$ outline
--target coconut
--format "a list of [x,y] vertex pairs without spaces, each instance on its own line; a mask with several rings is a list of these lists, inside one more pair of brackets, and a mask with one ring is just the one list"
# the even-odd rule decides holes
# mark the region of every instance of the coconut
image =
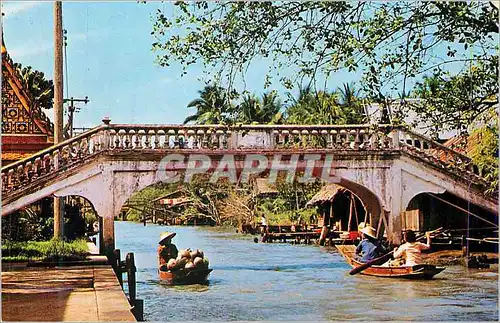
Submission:
[[194,266],[197,267],[201,266],[203,263],[203,258],[199,257],[196,257],[193,262]]
[[170,270],[175,269],[177,266],[177,261],[174,259],[170,259],[167,264],[167,269]]
[[186,257],[189,258],[190,256],[190,250],[188,249],[181,249],[178,253],[178,257],[179,255],[182,259],[182,257]]
[[199,253],[198,250],[194,250],[196,251],[191,251],[190,253],[190,257],[193,261],[196,257],[199,257]]
[[187,264],[186,263],[190,261],[190,259],[185,257],[183,257],[177,261],[177,263],[180,269],[181,268],[185,268],[183,267]]
[[194,266],[193,262],[189,261],[190,262],[187,262],[184,268],[186,272],[188,272],[193,269],[194,269],[195,265]]
[[196,250],[198,254],[198,257],[204,258],[204,254],[202,250],[198,249]]

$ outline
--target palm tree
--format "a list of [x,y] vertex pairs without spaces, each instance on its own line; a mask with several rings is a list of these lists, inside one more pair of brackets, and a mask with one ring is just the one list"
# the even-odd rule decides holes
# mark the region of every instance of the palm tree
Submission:
[[43,72],[35,70],[33,70],[31,66],[24,67],[24,69],[20,63],[15,63],[14,68],[17,72],[24,87],[26,88],[32,102],[36,105],[44,109],[50,109],[53,107],[54,87],[52,80],[47,80]]
[[337,89],[339,93],[340,97],[340,105],[342,109],[343,116],[347,124],[357,124],[362,123],[366,121],[364,108],[362,103],[359,98],[359,94],[360,90],[355,88],[354,84],[350,83],[344,83],[342,87]]
[[275,91],[264,93],[261,100],[254,95],[247,94],[243,98],[243,100],[238,107],[238,112],[237,121],[244,123],[250,123],[265,124],[272,123],[274,124],[282,122],[283,116],[281,112],[282,105]]
[[197,111],[196,113],[188,117],[184,120],[184,124],[191,122],[198,124],[224,124],[232,121],[232,116],[234,108],[231,102],[237,95],[234,91],[228,93],[228,91],[221,87],[213,85],[208,85],[199,91],[200,97],[190,102],[187,107],[196,107]]
[[334,92],[330,93],[325,91],[319,91],[315,93],[311,91],[310,87],[306,87],[299,90],[299,95],[297,99],[293,98],[293,104],[287,108],[287,122],[294,124],[345,124],[344,116],[342,114],[341,107],[338,102],[338,94]]

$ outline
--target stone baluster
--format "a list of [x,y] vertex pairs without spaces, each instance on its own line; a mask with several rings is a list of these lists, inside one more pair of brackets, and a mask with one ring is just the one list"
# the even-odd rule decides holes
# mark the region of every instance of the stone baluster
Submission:
[[[223,149],[227,150],[228,148],[229,150],[229,142],[228,138],[231,138],[232,131],[228,129],[224,132],[222,143]],[[274,142],[272,142],[272,146],[274,149]]]
[[319,131],[320,137],[325,139],[323,139],[326,143],[326,148],[328,149],[332,149],[333,147],[333,142],[332,138],[333,138],[331,134],[330,134],[328,130],[324,129],[323,129]]
[[[176,139],[176,133],[173,129],[169,129],[167,132],[166,141],[166,145],[169,149],[176,148],[177,148]],[[173,146],[171,143],[171,139],[173,139]]]
[[292,146],[297,147],[295,146],[300,146],[301,140],[300,135],[300,131],[296,129],[293,129],[291,132],[290,137],[292,145]]
[[17,185],[22,185],[24,182],[24,169],[23,165],[18,165],[16,169],[16,179]]
[[139,149],[141,148],[140,131],[138,130],[133,130],[134,134],[134,149]]
[[208,131],[205,131],[201,129],[200,129],[196,131],[194,148],[198,149],[201,148],[205,149],[208,148],[209,142],[208,135]]
[[[188,142],[186,143],[189,144],[189,142],[192,142],[192,148],[194,148],[196,144],[195,141],[195,131],[193,129],[189,129],[185,132],[186,134],[186,138]],[[189,147],[188,145],[186,146]]]
[[217,143],[217,147],[215,148],[224,149],[223,139],[225,138],[224,131],[225,130],[219,129],[215,132]]
[[42,168],[42,161],[41,157],[36,157],[34,163],[34,174],[33,178],[35,179],[41,176]]
[[144,144],[142,148],[144,149],[148,149],[151,148],[150,130],[144,130]]
[[312,145],[313,144],[313,140],[312,142],[309,131],[305,129],[304,129],[301,131],[297,130],[299,138],[299,147],[308,147]]
[[15,176],[14,169],[9,169],[8,172],[8,187],[9,189],[13,188],[16,184],[15,180]]

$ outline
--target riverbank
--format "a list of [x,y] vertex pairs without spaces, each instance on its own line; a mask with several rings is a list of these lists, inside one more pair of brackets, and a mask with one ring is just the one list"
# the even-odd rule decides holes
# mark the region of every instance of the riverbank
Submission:
[[75,261],[38,261],[8,262],[2,264],[2,319],[6,321],[87,321],[91,322],[104,321],[136,321],[126,296],[118,281],[116,276],[106,257],[98,255],[97,247],[92,243],[88,243],[88,250],[91,254],[83,260]]

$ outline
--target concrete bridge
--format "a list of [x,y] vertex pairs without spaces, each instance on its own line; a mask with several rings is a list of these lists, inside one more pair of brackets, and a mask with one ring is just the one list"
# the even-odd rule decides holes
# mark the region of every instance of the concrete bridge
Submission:
[[[104,124],[25,159],[2,168],[2,215],[8,214],[47,196],[82,196],[91,202],[99,216],[103,218],[103,251],[112,251],[114,247],[114,218],[131,195],[135,192],[162,180],[158,170],[164,157],[169,154],[210,156],[213,167],[217,167],[225,155],[231,155],[240,172],[248,155],[265,155],[271,164],[274,160],[285,161],[294,155],[298,156],[297,169],[305,169],[311,159],[323,164],[330,158],[329,175],[360,198],[374,223],[382,216],[387,220],[387,228],[394,242],[400,241],[401,212],[406,210],[412,198],[424,192],[439,194],[447,192],[479,206],[492,213],[497,214],[497,197],[483,194],[489,184],[473,165],[469,158],[434,141],[404,128],[385,125],[321,125],[317,126],[291,125],[246,125],[236,126],[208,125],[125,125],[113,124],[104,119]],[[183,167],[168,165],[166,170],[187,171],[185,162]]]

